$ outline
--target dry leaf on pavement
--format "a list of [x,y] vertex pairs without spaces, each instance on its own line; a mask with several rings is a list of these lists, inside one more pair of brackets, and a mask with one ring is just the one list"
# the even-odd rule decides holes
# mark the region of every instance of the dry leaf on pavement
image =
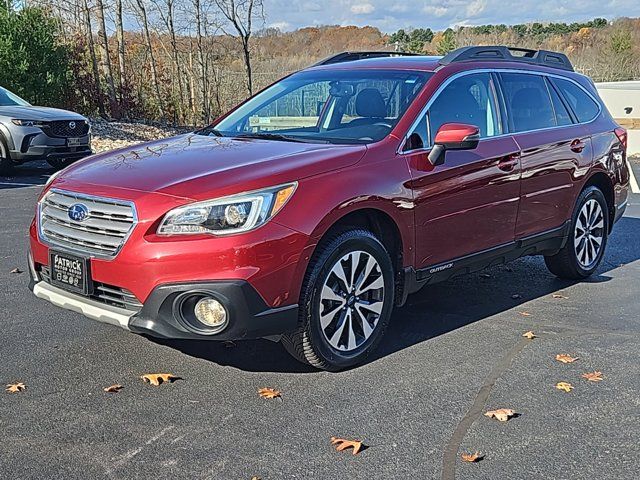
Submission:
[[525,332],[522,336],[530,340],[537,337],[536,336],[532,331],[531,331],[527,331],[529,332]]
[[103,390],[108,393],[118,393],[123,387],[124,386],[117,384],[115,384],[108,387],[105,387]]
[[508,421],[510,417],[514,416],[516,414],[515,410],[502,408],[502,409],[493,410],[485,412],[484,415],[490,418],[495,418],[500,421],[504,422]]
[[570,383],[566,382],[558,382],[555,387],[560,390],[562,390],[568,393],[569,392],[574,388]]
[[158,386],[163,383],[171,383],[175,381],[180,379],[180,377],[175,376],[169,373],[158,373],[154,374],[145,374],[141,376],[144,382],[148,383],[155,386]]
[[552,294],[552,298],[559,299],[568,299],[568,297],[561,294]]
[[583,375],[581,376],[589,381],[595,382],[603,381],[602,372],[598,371],[593,371],[595,372],[581,374]]
[[571,357],[570,355],[566,354],[557,354],[555,358],[559,362],[567,364],[568,363],[572,363],[579,359],[577,358],[579,357]]
[[475,453],[471,454],[465,453],[461,454],[461,456],[462,460],[466,462],[473,463],[477,462],[483,459],[484,455],[477,451]]
[[353,455],[358,454],[362,447],[362,441],[348,440],[344,439],[335,437],[331,437],[331,443],[336,446],[336,451],[342,451],[348,448],[353,448]]
[[16,382],[18,383],[11,384],[7,384],[6,387],[6,391],[10,393],[18,393],[23,391],[27,388],[25,384],[21,382]]
[[10,271],[10,273],[15,274],[19,274],[24,272],[19,268],[18,267],[14,268],[14,269]]
[[272,388],[261,388],[257,391],[260,397],[268,399],[281,398],[281,392]]
[[526,317],[531,316],[532,316],[532,314],[528,312],[524,311],[518,312],[521,313],[519,314]]

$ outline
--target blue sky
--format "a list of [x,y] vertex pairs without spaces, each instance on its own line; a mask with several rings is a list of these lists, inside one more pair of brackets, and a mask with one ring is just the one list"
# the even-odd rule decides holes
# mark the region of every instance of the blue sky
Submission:
[[631,17],[640,16],[640,0],[524,0],[517,2],[494,0],[403,0],[264,0],[266,24],[287,31],[306,26],[335,24],[340,25],[371,25],[379,28],[384,32],[393,32],[400,28],[421,27],[429,27],[435,30],[441,30],[450,26],[498,23],[512,24],[539,21],[575,22],[600,17],[612,19],[624,16]]

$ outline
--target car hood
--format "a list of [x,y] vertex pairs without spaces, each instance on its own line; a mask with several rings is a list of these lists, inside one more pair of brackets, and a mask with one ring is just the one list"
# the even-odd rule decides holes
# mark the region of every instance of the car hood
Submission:
[[36,106],[0,106],[0,115],[17,119],[30,120],[42,120],[46,121],[55,120],[63,120],[84,119],[84,117],[77,113],[65,110],[53,108]]
[[367,148],[363,145],[346,146],[277,141],[258,139],[239,139],[205,136],[191,133],[92,156],[73,164],[57,177],[53,184],[60,188],[74,189],[74,185],[85,189],[86,184],[145,192],[155,192],[197,200],[252,190],[288,182],[346,167],[359,161]]

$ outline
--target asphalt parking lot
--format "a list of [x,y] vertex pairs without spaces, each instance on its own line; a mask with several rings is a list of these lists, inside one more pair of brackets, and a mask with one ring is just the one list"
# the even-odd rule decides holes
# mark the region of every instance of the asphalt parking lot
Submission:
[[[41,479],[145,478],[270,479],[406,479],[410,478],[479,479],[636,479],[640,468],[638,452],[640,412],[640,195],[632,195],[625,217],[614,227],[606,257],[596,276],[584,283],[562,282],[549,274],[540,258],[529,258],[433,286],[410,297],[408,304],[394,313],[390,329],[377,355],[365,366],[337,374],[313,371],[292,360],[278,344],[263,341],[224,344],[153,341],[55,307],[34,297],[27,289],[28,273],[10,273],[16,266],[26,272],[27,229],[40,186],[50,171],[38,165],[21,169],[15,177],[0,177],[0,303],[2,307],[0,342],[0,383],[24,382],[28,389],[15,395],[0,391],[0,478]],[[331,449],[331,436],[362,440],[369,447],[357,456]],[[143,383],[140,374],[169,371],[183,379],[157,388]],[[513,408],[519,415],[504,424],[481,415],[494,408]],[[256,395],[259,387],[274,387],[282,392],[282,400],[264,400]],[[475,464],[461,462],[460,453],[480,451],[485,459]],[[580,374],[598,370],[604,375],[601,383],[587,382]],[[554,387],[558,381],[570,382],[575,388],[568,394]],[[105,394],[102,388],[117,383],[125,387],[117,394]],[[554,358],[563,352],[579,359],[564,365]],[[521,336],[530,329],[538,336],[531,341]],[[640,178],[640,163],[635,163],[636,178]]]

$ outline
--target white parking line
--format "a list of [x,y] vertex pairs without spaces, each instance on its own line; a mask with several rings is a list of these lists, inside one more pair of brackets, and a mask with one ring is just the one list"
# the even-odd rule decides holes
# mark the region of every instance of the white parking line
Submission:
[[22,183],[11,182],[0,182],[0,185],[15,186],[26,187],[30,187],[43,186],[43,184]]
[[631,165],[628,159],[627,161],[627,165],[630,175],[630,184],[632,193],[639,194],[640,192],[640,188],[636,179]]

